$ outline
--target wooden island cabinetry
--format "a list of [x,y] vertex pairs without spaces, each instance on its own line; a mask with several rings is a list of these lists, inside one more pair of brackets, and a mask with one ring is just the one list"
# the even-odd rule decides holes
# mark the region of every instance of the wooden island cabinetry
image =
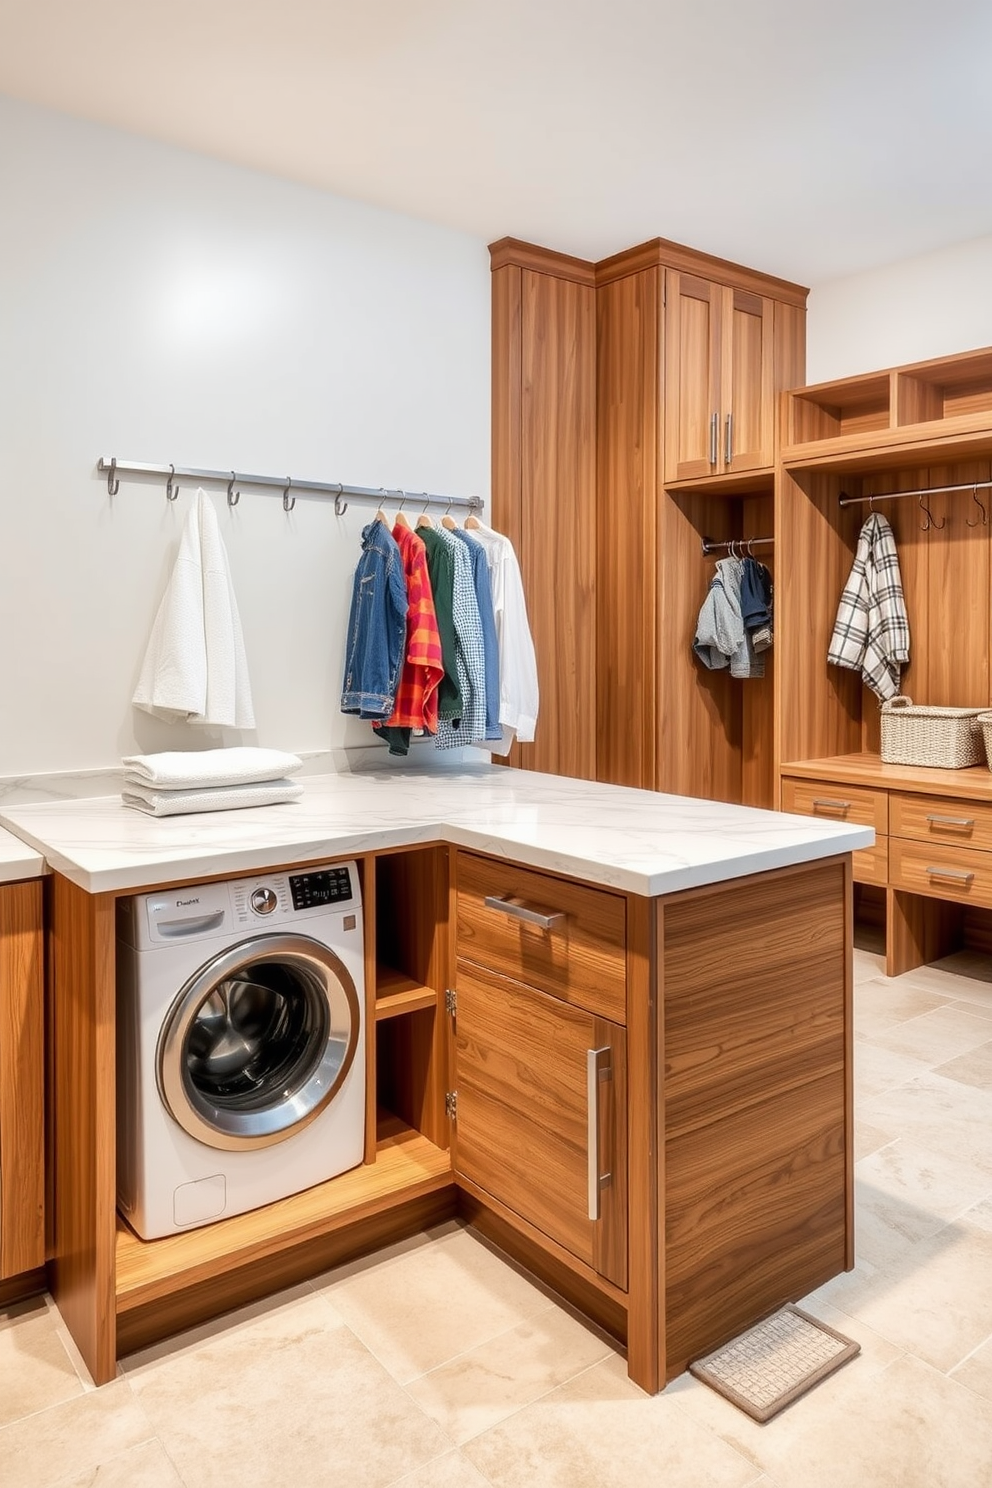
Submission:
[[[483,764],[437,771],[371,768],[309,779],[299,809],[237,824],[255,833],[256,847],[201,845],[182,821],[149,823],[106,799],[21,807],[4,815],[51,863],[48,928],[52,1061],[49,1131],[54,1203],[48,1280],[66,1323],[96,1381],[112,1379],[120,1355],[458,1213],[626,1344],[630,1377],[650,1392],[782,1301],[795,1300],[852,1264],[850,851],[868,843],[864,828],[787,818]],[[290,870],[337,859],[358,862],[364,919],[367,1108],[364,1162],[337,1177],[263,1207],[145,1242],[116,1213],[116,902],[129,894]]]

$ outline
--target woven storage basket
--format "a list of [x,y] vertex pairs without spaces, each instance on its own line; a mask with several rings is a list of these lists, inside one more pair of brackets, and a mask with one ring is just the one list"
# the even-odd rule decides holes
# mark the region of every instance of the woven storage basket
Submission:
[[983,709],[916,706],[909,697],[898,696],[883,704],[881,711],[881,758],[884,763],[952,768],[962,768],[982,763],[982,732],[976,723]]
[[992,769],[992,712],[987,711],[979,714],[977,722],[984,740],[986,758],[990,769]]

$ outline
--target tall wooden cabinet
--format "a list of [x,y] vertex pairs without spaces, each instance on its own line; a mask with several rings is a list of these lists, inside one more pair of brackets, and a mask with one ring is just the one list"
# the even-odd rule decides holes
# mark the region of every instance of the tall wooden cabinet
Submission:
[[[519,543],[541,672],[542,699],[537,744],[515,762],[610,782],[769,806],[777,790],[774,757],[774,656],[762,681],[739,682],[724,672],[706,672],[690,650],[697,616],[714,568],[700,541],[772,536],[777,396],[803,379],[805,352],[805,289],[659,239],[592,265],[509,240],[493,245],[493,519]],[[571,334],[556,304],[579,297],[595,309],[595,336]],[[571,454],[570,524],[561,547],[563,442],[577,422],[583,432]],[[583,530],[582,563],[573,570],[573,524]],[[773,566],[771,548],[755,554]],[[532,445],[522,431],[529,418]]]

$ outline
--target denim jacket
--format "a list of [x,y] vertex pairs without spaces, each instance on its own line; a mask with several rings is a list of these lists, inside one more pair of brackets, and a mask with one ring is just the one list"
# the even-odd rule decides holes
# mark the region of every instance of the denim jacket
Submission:
[[400,549],[385,524],[376,519],[364,528],[362,534],[362,555],[356,568],[347,636],[346,663],[340,711],[375,720],[386,720],[391,714],[403,658],[408,600]]

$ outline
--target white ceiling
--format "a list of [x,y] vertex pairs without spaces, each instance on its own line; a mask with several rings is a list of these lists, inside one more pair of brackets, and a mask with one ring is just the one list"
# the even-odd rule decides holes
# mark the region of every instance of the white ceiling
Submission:
[[659,234],[809,285],[992,232],[992,5],[986,0],[484,0],[0,0],[0,91],[467,231],[488,241],[508,234],[595,259]]

